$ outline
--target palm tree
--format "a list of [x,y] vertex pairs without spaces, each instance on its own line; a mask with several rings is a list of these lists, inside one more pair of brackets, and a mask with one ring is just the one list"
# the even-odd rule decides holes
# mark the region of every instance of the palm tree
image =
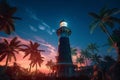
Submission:
[[42,51],[37,52],[39,53],[34,53],[34,56],[29,58],[29,60],[31,60],[30,66],[31,65],[33,68],[36,64],[36,73],[37,71],[37,65],[38,63],[39,67],[41,67],[41,63],[42,64],[44,60],[43,61],[44,57],[42,57],[40,53]]
[[101,56],[97,54],[93,54],[91,57],[91,59],[94,63],[95,61],[95,64],[99,64],[101,61],[102,56],[101,58]]
[[25,54],[23,58],[28,57],[26,56],[30,55],[29,60],[31,60],[31,61],[30,65],[29,63],[30,67],[29,71],[31,71],[31,67],[34,67],[36,64],[36,72],[37,70],[37,62],[40,67],[42,62],[43,62],[43,58],[40,53],[42,52],[46,52],[44,50],[40,50],[38,49],[40,45],[41,44],[36,43],[38,42],[33,43],[31,40],[29,45],[22,45],[26,48],[20,50],[26,53]]
[[77,53],[78,49],[76,48],[71,48],[71,54],[73,55],[77,55]]
[[91,54],[87,49],[83,50],[82,48],[81,52],[81,56],[82,56],[85,58],[86,62],[86,67],[87,65],[87,59],[88,61],[91,57]]
[[85,63],[85,59],[81,56],[77,58],[76,62],[81,64],[79,65],[81,66],[83,65],[80,65]]
[[[116,44],[116,46],[113,46],[116,48],[118,55],[118,61],[120,61],[120,28],[113,30],[113,32],[111,36],[114,41]],[[113,45],[113,43],[109,40],[111,39],[108,39],[109,43],[109,45]]]
[[104,58],[105,61],[108,62],[115,62],[115,61],[112,56],[108,55],[105,55]]
[[99,48],[98,45],[94,43],[90,43],[87,47],[87,50],[91,52],[93,54],[96,52],[94,51],[98,52],[99,51],[98,48]]
[[53,73],[54,71],[54,67],[55,63],[51,60],[49,61],[47,61],[46,65]]
[[2,0],[0,3],[0,31],[4,31],[5,33],[9,34],[14,31],[15,31],[14,22],[15,19],[19,19],[19,20],[22,18],[12,16],[15,14],[15,13],[17,9],[16,7],[11,7],[7,2],[7,0]]
[[11,61],[12,56],[13,58],[16,62],[16,56],[14,55],[19,53],[18,50],[19,50],[21,46],[20,41],[16,38],[18,37],[13,38],[10,42],[6,39],[5,38],[3,44],[4,42],[4,47],[1,49],[3,49],[1,54],[0,52],[0,61],[1,61],[6,57],[7,57],[6,60],[6,64],[5,65],[7,69],[8,62]]
[[117,8],[107,9],[109,8],[103,7],[100,11],[100,12],[101,13],[97,14],[93,12],[91,12],[88,14],[94,18],[94,20],[90,26],[90,33],[93,33],[94,30],[97,26],[101,28],[103,32],[105,32],[112,42],[113,44],[114,42],[114,41],[111,36],[108,30],[107,31],[107,27],[113,28],[114,26],[114,22],[120,23],[120,19],[117,18],[112,15],[116,15],[116,14],[120,13],[120,10]]
[[[71,55],[76,57],[75,63],[78,57],[77,53],[78,49],[76,48],[71,48]],[[73,61],[73,59],[71,60]],[[74,63],[75,62],[73,62],[73,63]]]

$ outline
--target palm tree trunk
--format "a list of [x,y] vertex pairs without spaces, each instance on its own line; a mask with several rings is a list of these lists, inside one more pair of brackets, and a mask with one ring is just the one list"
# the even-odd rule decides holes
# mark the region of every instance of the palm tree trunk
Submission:
[[120,62],[120,48],[118,46],[118,62]]
[[102,25],[104,27],[102,27],[107,35],[110,39],[111,40],[113,45],[114,45],[114,42],[112,38],[110,33],[109,32],[105,27],[102,23]]
[[37,63],[36,65],[36,74],[37,72]]
[[87,63],[87,58],[86,61],[86,66],[88,66]]
[[29,72],[31,72],[31,63],[30,65]]
[[8,63],[9,55],[8,55],[6,60],[5,69],[7,70]]

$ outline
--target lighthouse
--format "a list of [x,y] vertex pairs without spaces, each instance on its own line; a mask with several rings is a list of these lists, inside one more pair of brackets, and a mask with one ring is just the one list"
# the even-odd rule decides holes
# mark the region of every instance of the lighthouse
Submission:
[[60,77],[69,77],[73,76],[73,71],[74,73],[73,66],[71,56],[71,51],[70,47],[69,36],[71,35],[71,31],[68,27],[67,25],[68,25],[66,21],[62,20],[60,23],[60,27],[59,28],[56,32],[59,40],[58,43],[58,50],[57,65],[57,76]]

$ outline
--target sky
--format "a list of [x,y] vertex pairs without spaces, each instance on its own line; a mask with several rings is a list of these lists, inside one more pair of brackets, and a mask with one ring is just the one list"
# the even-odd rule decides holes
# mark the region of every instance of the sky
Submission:
[[[89,26],[93,19],[92,17],[88,15],[89,12],[93,12],[98,13],[101,8],[106,5],[109,8],[120,8],[120,0],[8,0],[9,4],[13,6],[16,6],[18,9],[14,16],[16,16],[22,18],[22,20],[16,20],[15,22],[15,26],[16,30],[10,35],[5,34],[4,32],[0,32],[0,35],[1,39],[4,38],[10,39],[15,36],[18,36],[19,38],[22,42],[23,43],[27,44],[29,40],[40,43],[42,49],[46,50],[46,52],[41,54],[45,57],[45,59],[46,61],[50,59],[53,59],[54,61],[54,58],[57,54],[58,38],[56,34],[56,30],[60,27],[59,26],[60,21],[64,19],[68,24],[68,26],[72,31],[72,33],[70,37],[70,41],[71,47],[75,47],[79,49],[85,49],[89,43],[96,43],[100,46],[101,46],[106,43],[107,43],[107,38],[106,34],[102,32],[100,28],[96,28],[96,29],[93,34],[90,34]],[[21,55],[17,55],[19,60],[18,59],[18,63],[23,64],[27,67],[28,67],[27,61],[25,65],[25,61],[21,60],[21,56],[25,54],[21,53]],[[102,48],[104,47],[100,48],[100,52],[99,54],[103,55],[107,54],[107,49],[106,47]],[[115,55],[115,53],[114,51],[110,53]],[[120,18],[120,14],[119,14],[116,16]],[[45,66],[40,69],[44,69],[43,68],[46,70]]]

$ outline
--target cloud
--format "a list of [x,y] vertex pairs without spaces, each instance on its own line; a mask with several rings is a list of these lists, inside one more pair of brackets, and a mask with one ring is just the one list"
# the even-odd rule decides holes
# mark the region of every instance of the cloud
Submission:
[[40,25],[37,27],[41,30],[45,30],[45,27],[41,25]]
[[38,36],[34,36],[34,37],[36,41],[41,43],[45,43],[46,41]]
[[33,19],[37,21],[41,20],[37,17],[37,16],[33,11],[33,10],[26,8],[26,12],[28,13],[28,17],[29,16]]
[[48,59],[47,60],[53,59],[51,60],[56,61],[55,57],[57,56],[57,52],[56,48],[52,45],[48,43],[41,43],[42,46],[43,44],[46,48],[46,53],[48,53],[44,56]]
[[[40,19],[35,13],[34,11],[33,13],[33,10],[26,8],[26,11],[30,18],[32,18],[32,19],[37,21],[41,23],[38,24],[39,31],[40,30],[47,32],[50,36],[51,35],[56,31],[54,29],[50,27],[47,23]],[[30,26],[31,30],[35,31],[36,32],[38,30],[36,29],[32,26]]]
[[30,29],[35,32],[37,32],[37,29],[31,25],[29,25]]
[[55,32],[54,28],[53,30],[52,28],[52,32]]
[[42,24],[46,30],[45,31],[50,35],[52,35],[55,31],[55,30],[51,28],[48,24],[42,21]]
[[41,21],[44,26],[48,28],[50,28],[50,26],[44,22],[42,21]]
[[41,24],[39,24],[38,28],[43,31],[45,31],[50,35],[52,35],[55,31],[55,29],[53,29],[46,23],[42,21],[41,20]]

